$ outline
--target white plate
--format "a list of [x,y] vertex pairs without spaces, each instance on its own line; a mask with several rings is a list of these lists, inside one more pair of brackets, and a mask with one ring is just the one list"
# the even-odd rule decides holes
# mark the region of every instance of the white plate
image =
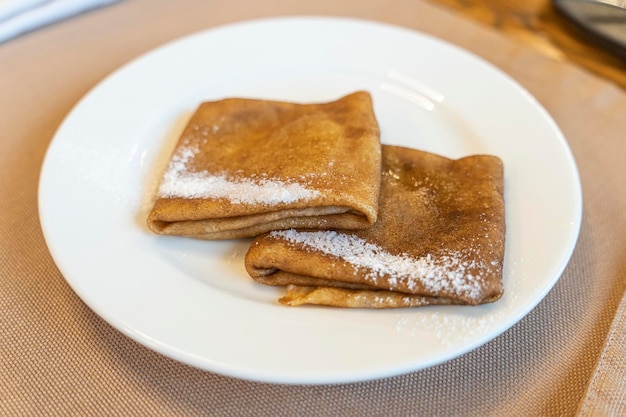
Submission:
[[[581,191],[575,162],[557,126],[534,99],[507,76],[471,54],[433,38],[408,30],[376,23],[332,18],[282,18],[241,23],[206,31],[163,46],[123,67],[99,84],[72,110],[52,141],[41,174],[39,197],[41,222],[50,251],[69,284],[94,311],[126,335],[148,347],[187,364],[226,375],[262,381],[286,383],[330,383],[359,381],[415,371],[454,358],[491,340],[521,319],[543,298],[559,278],[573,250],[581,222]],[[484,152],[501,157],[505,166],[507,241],[504,278],[505,294],[499,302],[478,307],[437,307],[376,311],[317,307],[287,308],[275,303],[282,290],[253,283],[242,266],[248,241],[209,242],[153,235],[143,226],[157,182],[182,127],[200,101],[238,96],[311,102],[332,100],[360,88],[372,93],[384,143],[404,145],[455,157]]]

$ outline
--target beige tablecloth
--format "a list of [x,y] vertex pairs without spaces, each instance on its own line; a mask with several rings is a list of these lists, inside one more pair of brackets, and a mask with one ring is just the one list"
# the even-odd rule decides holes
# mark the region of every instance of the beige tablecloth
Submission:
[[[542,56],[491,31],[418,0],[274,1],[126,0],[120,3],[32,33],[0,46],[0,415],[314,415],[510,415],[625,415],[625,306],[616,316],[626,285],[626,168],[626,92],[575,67]],[[132,342],[94,314],[71,290],[56,267],[44,243],[37,213],[37,181],[47,145],[62,120],[79,98],[115,68],[163,42],[219,24],[252,18],[292,14],[353,16],[397,24],[436,35],[479,54],[517,79],[546,107],[566,135],[579,167],[584,193],[584,215],[579,242],[568,267],[554,289],[526,318],[496,339],[455,360],[422,371],[381,380],[337,386],[282,386],[238,380],[195,369],[164,357]]]

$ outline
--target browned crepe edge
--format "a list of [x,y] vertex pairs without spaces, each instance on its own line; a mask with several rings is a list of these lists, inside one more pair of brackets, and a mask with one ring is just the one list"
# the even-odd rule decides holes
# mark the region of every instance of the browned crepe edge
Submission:
[[[309,304],[348,308],[371,308],[378,309],[420,307],[434,305],[468,305],[453,299],[444,297],[434,297],[403,293],[385,290],[344,287],[304,286],[289,283],[286,287],[286,294],[278,300],[280,304],[294,307]],[[502,296],[499,294],[482,300],[481,304],[491,303],[496,301]]]
[[[274,230],[288,229],[297,227],[311,229],[331,229],[340,227],[347,230],[363,229],[372,225],[367,218],[346,207],[308,207],[301,209],[294,209],[264,213],[247,216],[239,216],[227,218],[215,218],[211,219],[168,222],[149,218],[148,225],[149,229],[157,234],[183,236],[208,240],[253,237]],[[155,208],[154,213],[159,209]]]
[[417,307],[433,305],[445,305],[454,304],[453,300],[441,297],[429,297],[383,290],[364,290],[330,287],[308,286],[288,285],[286,289],[286,294],[278,300],[281,304],[294,307],[306,304],[348,308],[368,308],[381,309],[396,308]]

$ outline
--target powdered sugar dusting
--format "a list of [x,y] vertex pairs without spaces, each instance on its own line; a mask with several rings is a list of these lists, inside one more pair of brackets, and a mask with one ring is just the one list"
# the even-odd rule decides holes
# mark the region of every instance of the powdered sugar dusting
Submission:
[[467,261],[463,253],[455,252],[449,252],[435,256],[428,255],[418,258],[411,257],[405,254],[397,255],[392,254],[378,246],[353,235],[332,231],[307,232],[303,231],[297,231],[293,230],[271,231],[270,236],[284,239],[290,242],[297,243],[314,250],[337,257],[354,266],[360,271],[364,271],[366,278],[376,284],[384,276],[391,290],[402,284],[410,291],[416,290],[420,284],[429,294],[439,294],[444,293],[477,300],[481,298],[481,276],[469,272],[489,268],[478,264],[474,261]]
[[212,174],[206,171],[193,172],[188,169],[188,165],[198,152],[198,148],[182,146],[171,158],[158,192],[160,197],[179,198],[224,198],[235,204],[259,204],[274,205],[312,199],[319,195],[319,191],[307,188],[302,184],[295,181],[289,183],[279,179],[267,178],[263,176],[252,178],[233,178],[225,173]]
[[444,347],[452,347],[469,341],[478,337],[482,337],[495,327],[498,322],[502,320],[502,313],[497,314],[492,312],[476,316],[465,314],[456,314],[434,310],[436,311],[423,312],[419,315],[410,315],[403,314],[398,316],[395,329],[398,334],[409,334],[422,340],[428,335],[432,336],[436,340]]

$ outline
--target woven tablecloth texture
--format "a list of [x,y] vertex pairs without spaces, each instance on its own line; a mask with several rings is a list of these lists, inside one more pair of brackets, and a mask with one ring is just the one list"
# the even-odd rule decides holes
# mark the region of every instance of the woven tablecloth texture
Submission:
[[[192,0],[126,0],[120,3],[35,32],[0,46],[0,415],[131,415],[136,416],[203,415],[308,416],[431,415],[514,416],[625,415],[624,323],[614,319],[626,286],[626,167],[626,92],[578,68],[544,56],[497,33],[419,0],[322,0],[307,2],[279,0],[232,0],[227,2]],[[572,258],[559,282],[543,301],[517,325],[489,343],[455,360],[415,373],[369,382],[331,386],[283,386],[238,380],[195,369],[159,355],[128,339],[94,314],[70,288],[57,269],[44,243],[37,210],[38,177],[47,147],[61,121],[82,96],[110,72],[140,54],[177,37],[220,24],[260,17],[304,14],[349,16],[387,22],[430,33],[478,54],[510,74],[542,103],[564,132],[579,166],[584,196],[584,214],[580,237]]]

